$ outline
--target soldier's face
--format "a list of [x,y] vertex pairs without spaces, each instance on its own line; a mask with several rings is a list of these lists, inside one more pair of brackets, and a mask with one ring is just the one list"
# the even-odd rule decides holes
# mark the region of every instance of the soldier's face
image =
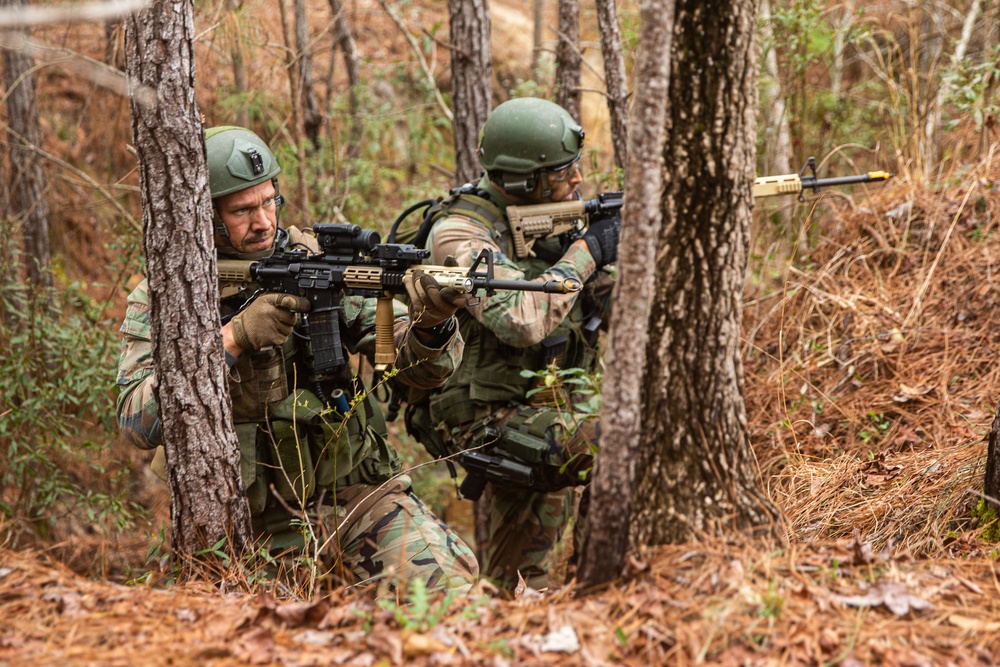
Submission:
[[[277,217],[276,194],[273,184],[269,181],[257,185],[216,199],[215,204],[228,231],[231,245],[239,253],[253,253],[267,250],[273,244],[277,228]],[[220,239],[215,240],[220,243]]]
[[[539,182],[534,191],[530,196],[536,203],[561,202],[577,198],[577,191],[583,180],[582,169],[578,160],[561,169],[551,169],[546,172],[543,178],[539,178]],[[551,193],[547,199],[542,197],[546,179]]]

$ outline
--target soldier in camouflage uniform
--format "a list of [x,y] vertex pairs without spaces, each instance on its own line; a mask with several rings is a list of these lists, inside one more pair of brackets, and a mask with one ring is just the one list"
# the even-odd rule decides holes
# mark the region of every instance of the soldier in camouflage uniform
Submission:
[[432,264],[442,264],[451,256],[462,266],[471,266],[483,247],[494,250],[496,278],[543,281],[573,278],[587,284],[583,293],[565,295],[515,291],[497,293],[459,312],[460,329],[467,344],[460,367],[447,383],[423,401],[411,392],[407,415],[408,428],[435,456],[451,455],[474,446],[535,469],[531,488],[499,482],[490,485],[490,540],[481,551],[483,573],[503,587],[516,586],[518,571],[535,589],[548,585],[549,554],[568,524],[573,486],[584,484],[593,462],[599,428],[595,417],[575,408],[581,397],[555,386],[531,393],[538,383],[526,371],[542,371],[548,367],[596,369],[598,331],[607,319],[608,295],[614,280],[606,267],[615,261],[620,223],[617,217],[592,224],[579,238],[535,242],[532,255],[518,260],[513,251],[506,212],[507,205],[529,205],[578,199],[582,176],[580,161],[584,131],[563,108],[545,100],[523,97],[499,104],[483,126],[478,154],[486,173],[477,184],[466,186],[441,203],[443,211],[426,237]]
[[[311,306],[307,299],[283,294],[265,294],[238,310],[257,289],[255,284],[221,284],[222,315],[237,314],[222,327],[234,421],[241,449],[241,474],[250,505],[254,531],[274,556],[301,553],[305,546],[355,582],[380,581],[396,586],[421,577],[430,589],[469,590],[478,576],[478,565],[470,548],[414,496],[397,452],[389,445],[383,413],[348,367],[332,377],[316,378],[310,371],[308,346],[301,315]],[[316,238],[293,228],[281,230],[276,222],[282,201],[277,191],[278,164],[266,144],[254,133],[237,127],[218,127],[205,132],[217,247],[220,257],[249,260],[268,256],[287,242],[316,250]],[[398,379],[416,388],[430,389],[440,386],[455,368],[464,348],[453,313],[466,301],[453,290],[443,290],[425,273],[407,281],[411,317],[398,305],[394,327]],[[117,419],[124,436],[141,448],[159,447],[163,439],[154,390],[156,372],[152,362],[147,284],[144,280],[128,298],[118,377]],[[344,296],[340,313],[341,339],[349,351],[371,356],[374,352],[375,300]]]

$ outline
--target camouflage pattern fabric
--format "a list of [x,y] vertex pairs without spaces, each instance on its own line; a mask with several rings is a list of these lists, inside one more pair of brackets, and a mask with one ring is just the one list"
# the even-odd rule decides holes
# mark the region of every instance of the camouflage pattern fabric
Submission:
[[[153,392],[155,377],[152,357],[147,280],[143,280],[128,297],[126,315],[120,330],[123,335],[117,380],[120,393],[117,400],[117,410],[120,429],[127,440],[139,448],[150,449],[162,443],[158,407]],[[441,386],[459,364],[464,344],[458,335],[439,348],[429,348],[412,335],[404,306],[394,302],[396,317],[394,324],[394,338],[397,351],[396,368],[400,369],[396,379],[406,385],[420,389],[431,389]],[[353,296],[344,298],[341,310],[342,340],[350,352],[373,356],[375,348],[375,300]]]
[[[325,533],[336,536],[326,550],[342,553],[345,565],[360,579],[396,581],[421,577],[432,587],[467,590],[478,577],[478,567],[470,549],[410,492],[408,478],[389,479],[399,471],[398,454],[375,450],[387,447],[384,422],[379,415],[360,430],[360,449],[353,471],[338,471],[336,485],[317,492],[335,498],[344,521],[320,521]],[[117,403],[118,425],[126,439],[145,450],[162,444],[162,433],[155,393],[156,373],[153,364],[147,284],[145,280],[131,293],[122,330],[123,337],[117,381],[120,392]],[[241,437],[241,457],[250,464],[241,466],[245,487],[270,487],[254,481],[255,475],[270,479],[275,475],[273,468],[254,462],[254,420],[267,420],[272,402],[288,394],[289,387],[277,392],[279,384],[291,385],[282,368],[254,369],[254,360],[268,357],[244,354],[237,360],[229,359],[230,394],[242,397],[234,402],[234,419],[249,427],[249,457],[244,449],[247,438]],[[397,306],[394,330],[399,381],[422,390],[438,387],[451,375],[461,357],[463,342],[457,333],[439,348],[426,347],[412,333],[402,305]],[[252,520],[261,537],[272,537],[276,548],[302,545],[300,516],[272,493],[261,499]],[[341,312],[341,337],[349,352],[370,355],[374,352],[375,301],[358,297],[344,297]],[[294,335],[276,355],[296,359],[299,353]],[[372,469],[384,470],[389,462],[384,479],[365,479]],[[254,401],[245,400],[248,394],[258,395],[266,405],[258,410]],[[275,383],[267,387],[246,387],[252,383],[258,386],[262,377]],[[322,515],[335,510],[321,505]],[[362,479],[377,486],[360,483]]]
[[[534,492],[515,487],[505,488],[493,485],[489,509],[489,539],[480,552],[484,553],[483,574],[498,585],[510,589],[518,584],[518,572],[531,588],[542,589],[549,585],[550,555],[555,546],[561,541],[571,514],[574,488],[567,488],[550,492]],[[550,435],[553,445],[544,466],[537,471],[551,486],[571,486],[579,480],[579,475],[593,467],[593,454],[599,440],[599,424],[595,418],[581,421],[575,429],[554,428]],[[505,411],[501,410],[493,424],[499,426],[506,422]],[[519,408],[520,411],[536,411],[536,408]],[[574,533],[574,540],[583,537]]]
[[[326,567],[343,573],[350,583],[360,586],[375,585],[378,590],[407,590],[408,583],[417,578],[424,580],[428,589],[467,593],[478,578],[479,569],[474,552],[412,493],[409,476],[401,475],[379,485],[355,484],[337,491],[309,515],[320,562]],[[287,525],[269,531],[264,520],[256,519],[254,525],[272,555],[309,553],[313,545],[307,545],[301,527]]]
[[[488,387],[476,375],[498,376],[497,369],[522,363],[528,365],[539,356],[527,351],[557,331],[579,331],[584,317],[579,294],[567,295],[509,291],[482,298],[481,302],[465,310],[487,335],[474,335],[475,344],[467,337],[466,359],[436,399],[431,397],[431,423],[441,420],[454,445],[461,449],[469,444],[464,433],[471,423],[501,427],[519,410],[529,409],[524,385],[517,386],[512,380],[505,390],[503,379]],[[522,488],[502,489],[493,484],[490,503],[490,538],[483,551],[482,573],[502,587],[514,588],[518,571],[533,588],[547,587],[550,553],[565,531],[571,508],[572,488],[551,492],[535,492]],[[448,256],[455,257],[460,266],[470,266],[483,248],[493,249],[496,278],[543,280],[574,278],[586,283],[595,274],[596,265],[584,242],[573,243],[553,264],[538,258],[515,259],[503,220],[493,228],[464,215],[451,214],[435,222],[427,239],[433,264],[442,264]],[[565,477],[563,484],[579,483],[578,472],[592,468],[599,427],[596,418],[582,420],[569,403],[558,409],[560,426],[547,434],[554,444],[539,471],[540,477]],[[504,211],[509,201],[484,177],[476,187],[487,192],[492,203]],[[442,404],[460,404],[464,401],[468,408],[446,408]],[[498,353],[490,352],[498,346],[511,348]],[[560,474],[552,473],[568,462]],[[507,359],[498,363],[497,354]],[[602,284],[610,280],[604,274]],[[476,364],[469,370],[465,364]]]
[[[467,217],[451,215],[435,223],[428,239],[428,248],[432,251],[430,262],[441,265],[450,255],[456,259],[459,266],[471,267],[483,248],[493,249],[495,277],[501,279],[548,281],[572,278],[585,282],[595,273],[596,265],[584,242],[573,244],[560,260],[539,274],[530,273],[509,254],[507,242],[502,230],[491,230]],[[547,294],[539,292],[500,291],[465,310],[505,344],[515,348],[521,348],[536,344],[547,336],[569,316],[579,294]],[[501,202],[501,210],[505,209],[505,200],[486,180],[478,185],[489,192],[494,203]]]

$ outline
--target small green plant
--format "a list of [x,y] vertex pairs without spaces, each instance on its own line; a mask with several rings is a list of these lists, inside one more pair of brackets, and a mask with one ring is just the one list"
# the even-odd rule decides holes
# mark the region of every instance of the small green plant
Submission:
[[1000,542],[1000,521],[998,521],[998,514],[996,509],[988,505],[986,501],[981,499],[973,510],[972,515],[979,519],[979,525],[984,527],[980,534],[980,539],[993,543]]
[[533,388],[526,392],[526,397],[530,398],[544,392],[554,392],[554,396],[563,390],[574,397],[573,404],[574,411],[588,415],[599,415],[601,407],[601,382],[602,374],[598,372],[592,372],[579,368],[561,369],[551,365],[539,371],[524,370],[520,373],[522,377],[533,379]]
[[426,582],[419,578],[410,581],[406,598],[406,603],[401,605],[393,598],[383,598],[378,601],[379,607],[392,613],[402,629],[422,633],[427,632],[437,625],[457,596],[455,592],[450,592],[440,597],[427,590]]
[[[858,436],[865,444],[874,443],[888,432],[892,425],[892,421],[882,413],[877,413],[873,410],[869,410],[867,414],[871,425],[859,432]],[[869,451],[869,460],[873,460],[875,454]]]
[[761,596],[761,606],[758,611],[758,615],[763,618],[771,618],[776,619],[780,617],[783,609],[784,599],[780,594],[774,581],[769,581],[767,592]]

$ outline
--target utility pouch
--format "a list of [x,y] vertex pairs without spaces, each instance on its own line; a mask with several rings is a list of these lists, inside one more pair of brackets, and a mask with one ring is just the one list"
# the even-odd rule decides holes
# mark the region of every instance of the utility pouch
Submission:
[[271,424],[275,470],[274,471],[274,484],[276,492],[287,502],[292,503],[298,508],[303,508],[313,492],[314,470],[313,461],[309,440],[304,428],[296,429],[296,423],[286,420],[274,420]]
[[240,470],[242,483],[247,496],[251,514],[255,515],[260,513],[264,510],[267,500],[268,489],[263,466],[259,465],[261,452],[258,442],[258,433],[263,437],[267,437],[256,422],[234,424],[234,429],[236,433],[240,448]]

